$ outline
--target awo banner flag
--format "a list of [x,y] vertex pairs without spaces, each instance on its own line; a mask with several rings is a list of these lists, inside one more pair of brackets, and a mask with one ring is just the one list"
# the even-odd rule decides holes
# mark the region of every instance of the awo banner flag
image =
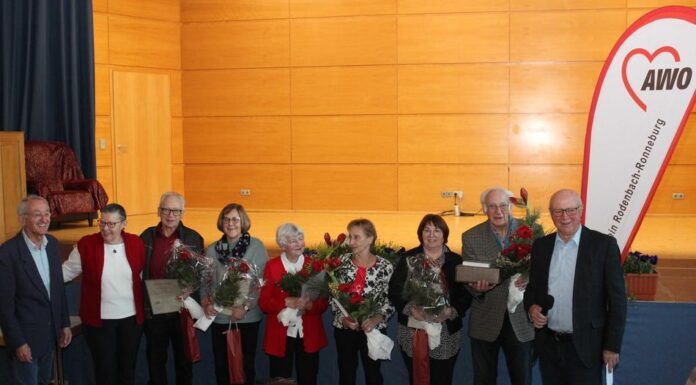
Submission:
[[675,6],[656,9],[637,20],[621,37],[612,50],[602,69],[595,91],[588,121],[585,145],[582,192],[585,205],[583,220],[586,226],[615,236],[625,257],[647,210],[696,100],[696,9]]

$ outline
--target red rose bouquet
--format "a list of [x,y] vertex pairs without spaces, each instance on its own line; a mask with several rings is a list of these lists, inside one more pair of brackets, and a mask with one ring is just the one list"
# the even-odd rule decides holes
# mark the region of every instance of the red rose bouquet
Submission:
[[214,304],[228,310],[233,307],[239,307],[252,300],[258,297],[258,293],[262,285],[258,269],[255,265],[242,259],[232,258],[227,262],[227,270],[222,279],[218,284],[213,293]]
[[186,297],[203,285],[209,284],[212,279],[213,264],[213,260],[201,253],[196,252],[190,247],[176,241],[171,250],[170,257],[165,267],[165,273],[168,278],[177,280],[182,292],[182,297]]

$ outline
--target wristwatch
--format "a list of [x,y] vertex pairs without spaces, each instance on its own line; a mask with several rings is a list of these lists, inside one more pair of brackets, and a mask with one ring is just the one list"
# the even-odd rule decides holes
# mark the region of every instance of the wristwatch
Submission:
[[245,311],[249,311],[250,308],[248,304],[245,303],[243,306],[243,308]]

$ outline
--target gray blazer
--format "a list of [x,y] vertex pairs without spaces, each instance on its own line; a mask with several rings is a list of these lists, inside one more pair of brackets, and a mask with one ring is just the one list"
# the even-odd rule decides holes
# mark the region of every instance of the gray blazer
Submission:
[[[496,341],[500,333],[507,310],[508,287],[509,279],[498,285],[488,292],[482,293],[476,291],[467,286],[473,297],[470,309],[469,336],[476,339],[491,342]],[[502,250],[501,246],[491,228],[488,220],[462,233],[462,260],[471,260],[493,262]],[[533,324],[529,321],[523,305],[521,303],[514,313],[509,314],[509,319],[517,338],[521,342],[527,342],[534,339],[534,331]],[[513,231],[520,225],[520,221],[513,218],[510,225]]]

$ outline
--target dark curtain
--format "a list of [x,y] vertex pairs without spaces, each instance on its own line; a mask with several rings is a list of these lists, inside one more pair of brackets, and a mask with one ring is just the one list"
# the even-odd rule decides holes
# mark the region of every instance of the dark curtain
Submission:
[[96,173],[94,119],[94,58],[92,0],[0,0],[0,63],[2,72],[0,76],[0,104],[2,111],[0,118],[0,131],[25,131],[25,140],[54,140],[68,143],[73,149],[87,178],[94,178]]

